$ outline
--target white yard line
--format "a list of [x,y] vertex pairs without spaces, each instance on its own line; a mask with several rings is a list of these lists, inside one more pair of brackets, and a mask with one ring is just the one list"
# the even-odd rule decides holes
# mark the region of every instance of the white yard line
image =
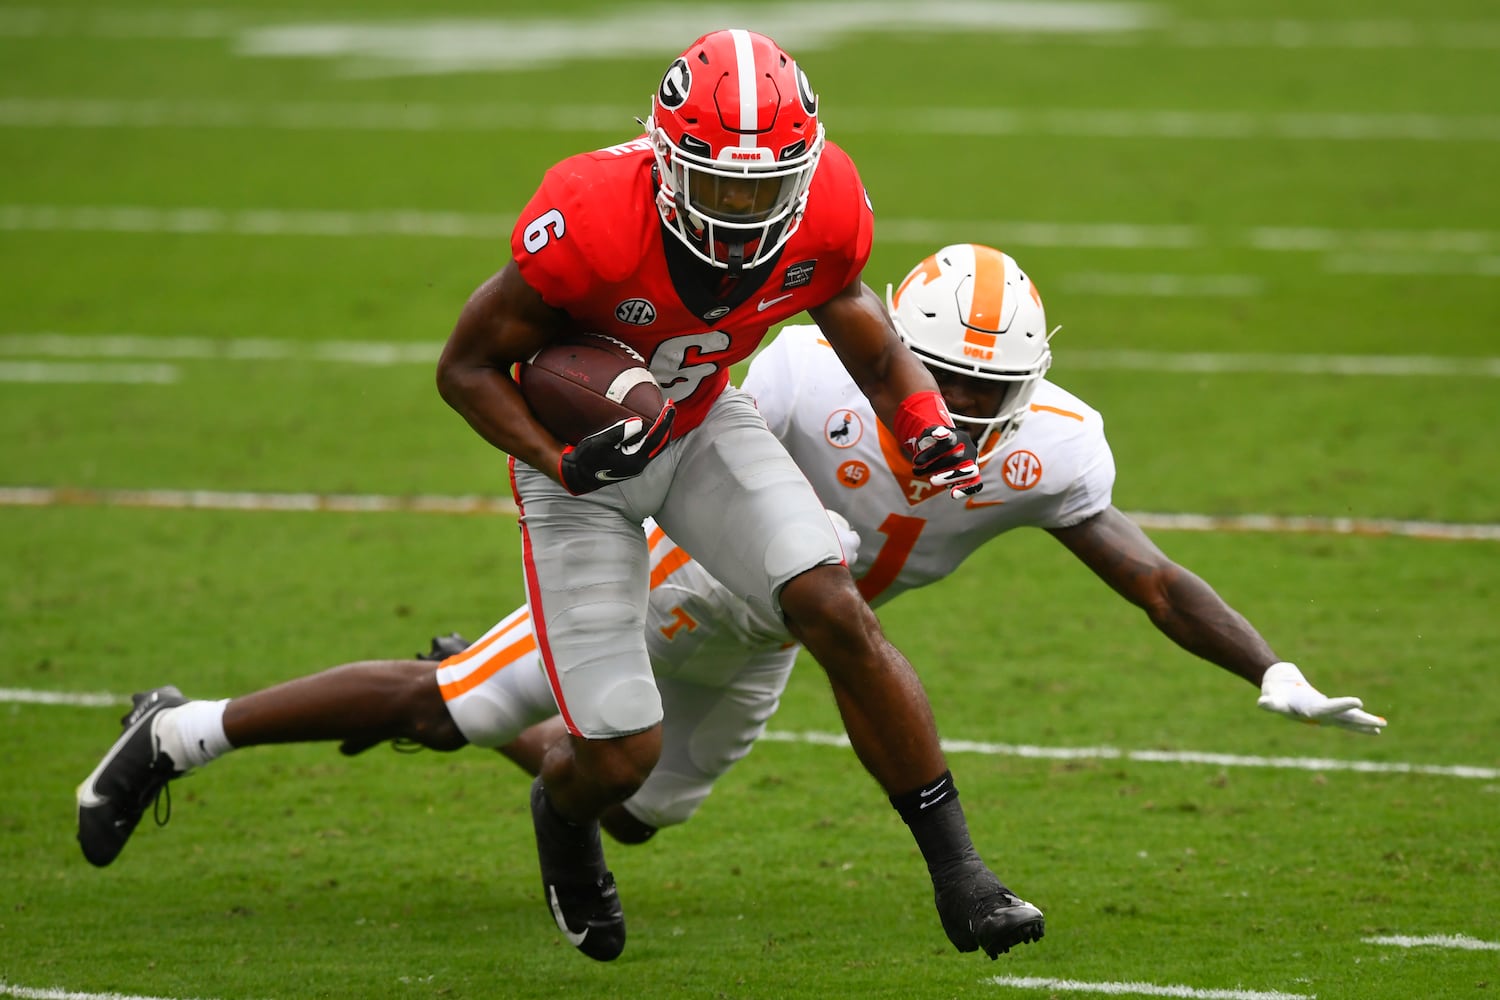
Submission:
[[[341,494],[165,489],[106,489],[13,485],[0,487],[0,507],[102,507],[263,512],[407,513],[515,516],[513,500],[505,496]],[[1320,534],[1373,537],[1402,537],[1442,541],[1500,541],[1500,524],[1431,522],[1390,519],[1264,515],[1217,515],[1132,512],[1127,514],[1148,530],[1293,534]]]
[[1361,939],[1364,943],[1386,946],[1409,948],[1427,947],[1447,949],[1478,951],[1500,951],[1500,942],[1485,941],[1462,935],[1433,935],[1416,937],[1396,935],[1367,937]]
[[[1132,750],[1106,746],[1086,747],[1055,747],[944,739],[941,746],[946,753],[1043,760],[1104,760],[1255,769],[1421,775],[1487,781],[1500,779],[1500,768],[1459,765],[1438,765],[1325,758],[1268,757],[1189,751]],[[0,703],[74,707],[117,707],[131,704],[128,696],[100,692],[74,693],[35,689],[0,688]],[[761,738],[771,742],[842,748],[851,747],[846,733],[766,730]],[[1364,939],[1372,943],[1398,943],[1398,939]],[[1441,939],[1401,939],[1423,944]],[[1483,948],[1500,947],[1477,941],[1475,946]],[[1450,943],[1449,947],[1467,947]]]
[[220,510],[259,512],[418,513],[515,516],[517,511],[511,498],[500,496],[474,496],[282,493],[235,491],[154,489],[103,489],[0,486],[0,507],[60,507],[71,506],[141,508],[184,510]]
[[1395,355],[1262,354],[1069,349],[1066,358],[1066,366],[1102,370],[1137,370],[1212,373],[1259,373],[1350,376],[1437,377],[1500,377],[1500,357],[1459,357]]
[[1274,515],[1218,515],[1157,513],[1133,511],[1129,515],[1147,530],[1212,532],[1349,535],[1371,537],[1401,537],[1449,541],[1500,541],[1500,524],[1435,522],[1371,518],[1286,516]]
[[1189,1000],[1316,1000],[1316,994],[1306,994],[1240,989],[1206,989],[1180,985],[1159,985],[1141,982],[1087,982],[1057,978],[1001,975],[984,981],[997,986],[1022,989],[1118,996],[1140,996],[1182,998]]
[[[1199,249],[1217,246],[1277,253],[1324,254],[1323,267],[1330,273],[1396,273],[1486,276],[1500,273],[1500,232],[1485,230],[1427,229],[1341,229],[1275,226],[1253,227],[1227,236],[1191,225],[1115,223],[1063,223],[1046,221],[902,219],[882,219],[880,235],[885,242],[941,244],[961,228],[964,238],[999,246],[1017,245],[1125,250]],[[0,204],[0,232],[97,232],[151,234],[348,238],[394,237],[507,240],[514,216],[396,209],[369,211],[187,208],[162,208],[121,205],[83,206]],[[1179,295],[1195,281],[1219,282],[1212,294],[1231,292],[1249,280],[1241,276],[1142,276],[1122,280],[1146,283],[1141,294],[1151,294],[1150,282],[1177,282]]]
[[110,992],[83,992],[52,988],[41,988],[27,987],[0,980],[0,997],[11,997],[20,1000],[188,1000],[188,998],[166,998],[151,996]]
[[0,703],[55,705],[74,707],[109,707],[129,704],[131,699],[125,696],[106,693],[72,693],[44,690],[0,688]]
[[[1053,747],[945,739],[941,743],[946,752],[1030,759],[1071,760],[1120,760],[1145,763],[1163,763],[1236,768],[1391,774],[1415,774],[1488,781],[1500,778],[1500,768],[1460,765],[1434,765],[1325,758],[1268,757],[1187,751],[1132,750],[1106,746],[1088,747]],[[816,731],[794,732],[767,730],[761,738],[774,742],[850,747],[848,734]]]
[[[289,7],[250,13],[219,8],[141,9],[19,7],[0,9],[0,37],[137,39],[241,39],[241,52],[259,55],[362,58],[408,72],[513,68],[661,53],[661,38],[684,38],[722,25],[724,12],[704,11],[701,4],[660,4],[606,7],[586,18],[414,17],[349,20],[347,12]],[[842,46],[852,32],[897,34],[986,33],[996,42],[1031,43],[1041,34],[1082,44],[1285,50],[1485,50],[1500,48],[1500,23],[1493,20],[1343,19],[1173,20],[1170,10],[1150,3],[964,0],[922,5],[918,14],[906,0],[868,0],[858,4],[805,0],[793,3],[761,3],[755,9],[756,26],[802,53]]]
[[170,384],[178,381],[180,371],[176,366],[163,364],[71,363],[24,361],[0,361],[0,383],[65,383],[82,384],[95,383],[118,384]]
[[[468,104],[349,102],[300,102],[254,103],[220,100],[0,97],[0,127],[90,129],[265,129],[298,131],[465,132],[525,131],[622,134],[634,130],[639,108],[623,105]],[[1349,141],[1500,143],[1500,116],[1349,112],[1288,112],[1083,109],[1074,110],[985,107],[917,107],[903,110],[903,127],[912,132],[966,137],[1028,135],[1103,139]],[[844,133],[885,133],[891,129],[891,111],[853,107],[840,109],[836,128]]]
[[414,364],[435,365],[443,347],[442,343],[308,340],[262,338],[219,338],[192,336],[149,336],[133,334],[67,334],[40,332],[36,333],[0,333],[0,355],[25,355],[51,358],[195,360],[236,361],[291,361],[342,363],[375,366]]

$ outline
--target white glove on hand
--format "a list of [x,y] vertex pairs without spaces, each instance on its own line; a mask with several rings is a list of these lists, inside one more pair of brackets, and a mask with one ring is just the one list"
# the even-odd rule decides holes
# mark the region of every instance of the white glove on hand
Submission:
[[1362,700],[1356,697],[1329,698],[1312,686],[1293,663],[1279,662],[1268,668],[1264,674],[1258,706],[1263,709],[1314,725],[1326,723],[1369,735],[1377,735],[1387,723],[1385,719],[1362,711]]

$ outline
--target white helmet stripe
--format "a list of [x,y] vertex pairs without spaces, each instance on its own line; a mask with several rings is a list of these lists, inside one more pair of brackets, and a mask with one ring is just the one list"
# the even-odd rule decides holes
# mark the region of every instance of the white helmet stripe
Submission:
[[758,135],[753,134],[758,127],[756,70],[752,44],[749,32],[743,29],[731,29],[730,34],[733,39],[738,76],[738,86],[740,98],[739,141],[740,148],[754,148],[758,146]]

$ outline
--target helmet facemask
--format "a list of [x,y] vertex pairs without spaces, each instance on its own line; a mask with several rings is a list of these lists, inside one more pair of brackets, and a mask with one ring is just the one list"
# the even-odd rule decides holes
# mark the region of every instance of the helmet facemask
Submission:
[[968,432],[980,451],[978,461],[983,462],[1002,449],[1014,438],[1030,411],[1030,404],[1038,384],[1050,366],[1050,351],[1040,366],[1022,371],[1002,371],[959,366],[928,354],[913,345],[913,352],[932,371],[942,390],[950,377],[957,376],[992,384],[1000,390],[996,404],[984,412],[964,412],[956,407],[948,391],[944,390],[945,403],[956,425]]
[[806,209],[808,193],[824,144],[823,128],[816,118],[816,100],[799,68],[769,39],[741,29],[705,35],[669,68],[656,95],[646,127],[656,161],[658,180],[657,207],[667,228],[706,264],[733,271],[754,267],[772,258],[795,232]]

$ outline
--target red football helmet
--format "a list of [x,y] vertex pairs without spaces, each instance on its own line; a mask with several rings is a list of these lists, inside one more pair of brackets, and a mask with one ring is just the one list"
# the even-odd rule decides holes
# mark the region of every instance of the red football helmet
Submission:
[[806,77],[794,61],[770,38],[742,28],[715,31],[697,40],[668,68],[654,98],[647,131],[652,143],[659,174],[657,205],[666,226],[699,258],[715,267],[736,271],[765,262],[794,234],[804,212],[809,188],[823,148],[823,129],[817,118],[817,102]]

